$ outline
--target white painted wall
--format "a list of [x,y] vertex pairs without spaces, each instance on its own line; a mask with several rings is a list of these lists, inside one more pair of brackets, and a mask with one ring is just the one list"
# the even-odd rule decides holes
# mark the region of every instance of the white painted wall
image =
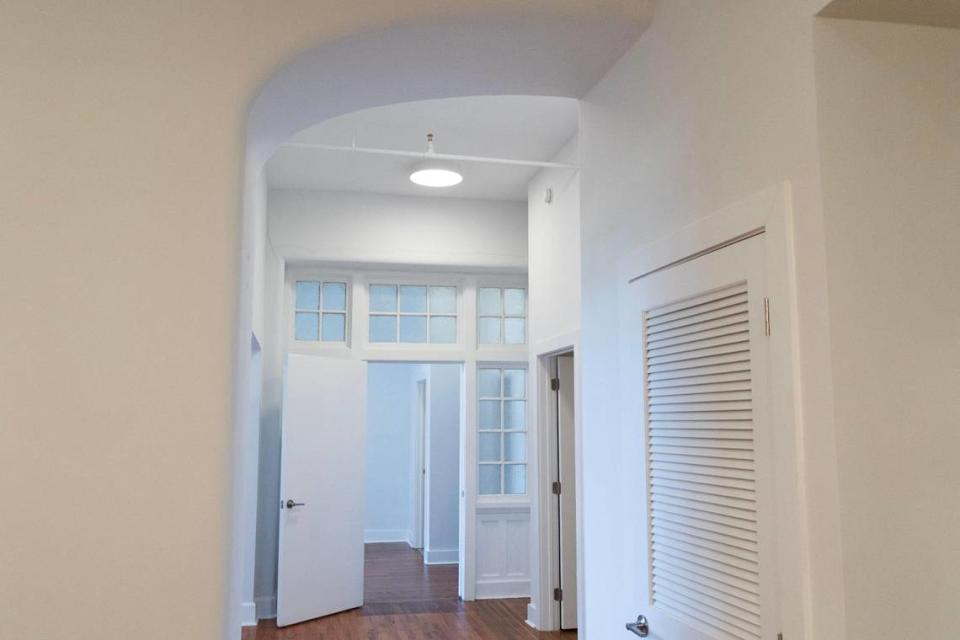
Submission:
[[[578,346],[581,312],[581,188],[581,171],[547,169],[538,173],[528,185],[529,290],[530,310],[529,330],[531,347],[529,370],[532,374],[529,381],[531,438],[531,451],[545,450],[548,437],[539,430],[542,411],[538,376],[539,356],[544,353]],[[530,573],[533,579],[527,620],[539,628],[558,628],[548,612],[541,605],[541,600],[551,598],[556,581],[549,575],[554,552],[550,545],[539,544],[553,526],[549,513],[549,497],[540,495],[545,489],[538,481],[546,462],[543,454],[530,460],[530,486],[535,498],[530,520]],[[573,136],[552,159],[557,162],[578,163],[578,136]],[[544,201],[547,189],[551,190],[551,202]]]
[[256,472],[259,465],[259,450],[262,383],[262,348],[255,338],[251,338],[251,373],[247,398],[248,408],[243,430],[243,466],[240,508],[238,514],[239,527],[238,538],[241,542],[238,549],[240,555],[239,598],[241,605],[240,615],[242,624],[248,626],[256,624],[257,619],[255,600],[256,541],[258,503],[258,478]]
[[819,182],[811,18],[804,3],[758,0],[674,1],[658,3],[652,26],[582,102],[580,140],[582,204],[582,303],[581,354],[584,475],[583,482],[586,636],[593,639],[622,636],[624,623],[639,614],[634,573],[644,570],[633,559],[643,532],[624,530],[619,513],[636,506],[627,502],[622,480],[635,462],[620,455],[633,427],[622,427],[619,407],[617,261],[629,250],[785,179],[791,183],[799,292],[798,311],[804,459],[797,464],[804,480],[810,521],[796,523],[814,552],[799,558],[806,575],[785,586],[783,602],[802,603],[806,588],[813,596],[806,609],[783,620],[785,638],[844,638],[843,602],[833,422],[822,215]]
[[424,545],[425,560],[429,563],[456,562],[459,556],[460,453],[461,401],[461,364],[435,364],[429,366],[429,420],[427,438],[427,522]]
[[330,262],[363,263],[513,270],[525,271],[527,262],[527,234],[526,205],[522,202],[512,202],[279,189],[272,189],[268,200],[270,237],[275,248],[285,259],[294,261],[319,260]]
[[823,19],[816,22],[815,38],[831,317],[848,634],[849,640],[867,640],[889,634],[889,616],[894,611],[912,638],[960,638],[960,610],[956,602],[960,587],[960,428],[960,281],[960,30]]
[[406,364],[383,363],[370,363],[368,367],[366,468],[365,542],[394,542],[411,540],[414,525],[412,504],[415,497],[411,495],[411,480],[414,476],[413,449],[416,439],[416,366]]
[[264,237],[264,284],[263,340],[262,344],[263,390],[261,398],[261,412],[259,454],[256,559],[254,592],[258,618],[273,617],[275,613],[275,597],[277,586],[276,562],[278,547],[279,490],[282,394],[283,344],[283,296],[284,266],[268,239]]
[[[532,345],[579,330],[580,323],[580,170],[547,169],[538,173],[528,185],[529,248],[530,312],[529,325]],[[576,163],[578,158],[578,141],[575,135],[552,160],[558,162]],[[552,190],[552,202],[545,203],[546,189]]]

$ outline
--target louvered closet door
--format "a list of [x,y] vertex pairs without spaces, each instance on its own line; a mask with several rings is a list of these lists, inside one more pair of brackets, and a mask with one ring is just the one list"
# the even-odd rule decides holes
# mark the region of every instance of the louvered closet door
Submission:
[[639,603],[636,610],[648,618],[652,637],[667,640],[776,640],[775,540],[767,399],[768,371],[764,317],[763,235],[642,278],[630,285],[627,332],[633,333],[628,350],[627,384],[634,390],[628,401],[635,407],[627,431],[636,435],[641,468],[636,475],[638,485],[629,497],[643,514],[637,531]]

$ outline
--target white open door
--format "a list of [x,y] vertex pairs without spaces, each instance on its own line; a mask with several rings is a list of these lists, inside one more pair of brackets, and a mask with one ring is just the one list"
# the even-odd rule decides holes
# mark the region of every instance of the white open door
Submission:
[[283,626],[361,606],[363,602],[363,540],[366,407],[366,364],[362,361],[290,354],[286,364],[283,404],[278,576],[277,625]]
[[[769,403],[769,368],[765,317],[764,238],[761,234],[692,260],[639,277],[627,287],[623,310],[623,392],[631,451],[637,453],[636,473],[629,492],[638,552],[636,613],[644,616],[649,637],[664,640],[767,640],[777,637],[776,531]],[[641,636],[645,625],[638,624],[633,631]]]
[[575,407],[574,356],[562,355],[557,358],[558,400],[558,472],[561,490],[559,497],[559,570],[562,593],[560,604],[560,628],[566,630],[576,629],[578,625],[577,618],[578,595],[577,588],[576,490],[575,457]]

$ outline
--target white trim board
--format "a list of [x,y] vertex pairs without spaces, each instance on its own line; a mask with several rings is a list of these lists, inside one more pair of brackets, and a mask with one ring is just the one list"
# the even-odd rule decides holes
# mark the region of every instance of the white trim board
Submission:
[[247,627],[250,626],[256,626],[258,621],[257,608],[256,602],[245,602],[241,604],[241,626]]
[[392,530],[388,529],[384,530],[364,530],[364,544],[379,543],[397,543],[401,542],[409,544],[412,537],[411,531],[406,529],[400,530]]
[[497,599],[529,597],[530,593],[530,580],[526,578],[522,579],[507,579],[484,581],[486,580],[478,580],[476,584],[476,599]]
[[272,596],[256,597],[255,599],[256,619],[259,620],[276,618],[276,598]]
[[455,564],[459,563],[459,550],[455,548],[450,549],[429,549],[424,551],[424,561],[425,565]]

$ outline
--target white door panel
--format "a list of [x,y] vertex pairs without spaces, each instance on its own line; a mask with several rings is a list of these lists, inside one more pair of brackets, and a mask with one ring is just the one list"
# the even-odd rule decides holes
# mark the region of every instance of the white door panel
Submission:
[[666,640],[758,640],[776,637],[777,621],[773,482],[768,401],[769,367],[765,329],[764,239],[762,235],[636,280],[626,288],[621,334],[625,340],[622,363],[627,445],[635,455],[635,470],[626,508],[633,511],[632,530],[636,543],[638,611],[647,617],[651,637]]
[[561,493],[559,497],[560,549],[560,582],[563,594],[560,606],[561,629],[576,629],[578,625],[577,620],[577,567],[575,455],[574,356],[558,356],[557,361],[559,386],[558,395],[558,446],[559,478],[561,485]]
[[[281,501],[279,538],[277,624],[283,626],[361,606],[363,602],[363,546],[366,386],[366,364],[360,361],[291,354],[287,358],[284,385],[281,468]],[[304,504],[287,508],[288,501]]]

